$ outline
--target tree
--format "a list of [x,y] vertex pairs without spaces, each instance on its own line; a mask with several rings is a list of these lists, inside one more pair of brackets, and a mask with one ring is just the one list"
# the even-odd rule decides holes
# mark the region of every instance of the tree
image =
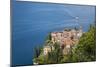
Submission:
[[63,63],[68,62],[66,63],[73,62],[80,62],[91,61],[95,61],[96,59],[96,27],[94,25],[90,25],[88,32],[85,32],[79,40],[78,44],[73,46],[71,46],[69,53],[66,55],[63,54],[63,50],[64,49],[60,48],[60,44],[58,43],[52,43],[51,39],[51,35],[49,34],[46,41],[46,45],[50,46],[51,48],[51,50],[53,46],[54,48],[55,49],[50,51],[47,55],[40,54],[42,53],[42,48],[38,47],[35,47],[34,50],[35,51],[34,54],[34,61],[35,61],[40,64],[50,64],[54,63],[52,64],[57,63]]
[[62,49],[61,49],[59,44],[57,43],[55,43],[53,47],[54,47],[54,50],[50,51],[52,52],[49,52],[47,56],[48,56],[48,63],[60,63],[62,56]]
[[38,46],[34,47],[34,53],[33,62],[37,62],[39,56],[42,51],[42,47],[39,46],[37,47]]
[[90,27],[88,31],[89,32],[84,33],[83,35],[80,39],[78,45],[76,47],[73,51],[74,51],[73,54],[73,60],[71,61],[75,62],[88,61],[95,61],[96,59],[96,39],[95,41],[96,37],[96,29],[94,25],[90,25]]
[[49,43],[51,40],[51,33],[49,33],[46,38],[46,43]]

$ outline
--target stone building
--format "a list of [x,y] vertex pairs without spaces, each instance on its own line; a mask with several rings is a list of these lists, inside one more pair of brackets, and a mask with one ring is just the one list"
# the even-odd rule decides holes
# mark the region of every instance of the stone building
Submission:
[[[58,44],[59,42],[60,46],[63,50],[63,54],[67,54],[70,50],[70,47],[73,46],[78,43],[79,38],[82,36],[82,32],[83,33],[81,28],[77,30],[73,29],[65,29],[64,31],[60,32],[52,32],[51,35],[51,40],[53,44],[57,42]],[[50,46],[45,46],[44,49],[44,55],[48,54],[47,53],[51,51],[51,50]]]

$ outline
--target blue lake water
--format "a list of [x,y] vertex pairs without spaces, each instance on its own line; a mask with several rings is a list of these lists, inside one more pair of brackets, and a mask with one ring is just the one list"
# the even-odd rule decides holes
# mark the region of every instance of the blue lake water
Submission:
[[28,2],[19,2],[13,1],[12,6],[12,64],[15,65],[32,65],[32,59],[34,55],[33,54],[33,48],[38,45],[43,45],[44,42],[46,37],[50,31],[51,32],[61,30],[65,29],[63,28],[68,28],[79,27],[79,24],[76,22],[75,17],[79,16],[79,22],[83,27],[83,31],[87,31],[90,24],[92,24],[95,20],[95,6],[86,6],[76,5],[54,4],[44,3]]

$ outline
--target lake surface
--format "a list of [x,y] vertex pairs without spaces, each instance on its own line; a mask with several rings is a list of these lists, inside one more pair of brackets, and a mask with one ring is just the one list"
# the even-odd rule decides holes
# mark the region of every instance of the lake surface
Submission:
[[[33,61],[32,60],[34,55],[33,54],[34,51],[33,50],[35,46],[39,45],[43,45],[43,44],[48,33],[55,31],[62,30],[66,28],[70,28],[79,27],[79,22],[83,27],[83,31],[87,31],[90,24],[94,23],[95,19],[95,6],[83,6],[73,5],[57,4],[42,3],[30,2],[19,2],[13,1],[12,6],[12,64],[15,65],[32,65]],[[75,17],[79,16],[79,20],[80,21],[76,22]]]

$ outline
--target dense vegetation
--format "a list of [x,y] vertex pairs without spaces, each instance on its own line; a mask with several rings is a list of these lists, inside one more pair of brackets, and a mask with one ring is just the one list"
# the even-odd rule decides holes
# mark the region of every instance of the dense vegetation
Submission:
[[[68,53],[70,54],[64,55],[63,56],[62,50],[59,45],[59,43],[55,43],[54,47],[55,49],[56,50],[52,50],[52,51],[47,54],[49,55],[44,56],[43,53],[42,55],[43,51],[42,52],[43,48],[35,48],[35,51],[34,56],[35,54],[33,61],[33,62],[37,62],[39,64],[47,64],[62,63],[77,62],[82,62],[95,61],[96,59],[96,27],[94,25],[90,25],[90,27],[87,33],[86,31],[79,40],[79,43],[71,48],[70,52]],[[49,43],[49,45],[52,45],[52,42],[50,42],[51,39],[50,34],[47,38],[46,43]]]
[[90,27],[88,31],[89,32],[84,33],[82,37],[80,38],[79,43],[73,51],[73,60],[71,60],[75,62],[88,61],[95,61],[96,59],[96,29],[94,25],[90,25]]

